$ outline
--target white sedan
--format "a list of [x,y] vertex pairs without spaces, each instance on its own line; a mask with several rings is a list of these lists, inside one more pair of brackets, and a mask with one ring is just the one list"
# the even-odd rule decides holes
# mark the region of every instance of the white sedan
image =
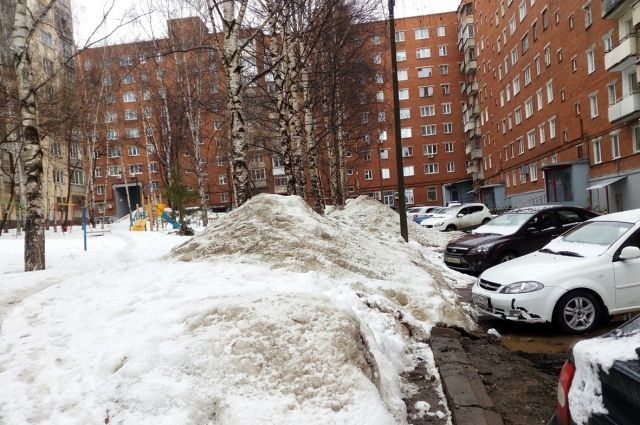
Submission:
[[597,217],[587,221],[554,240],[538,251],[488,269],[478,279],[472,289],[472,302],[482,312],[498,318],[535,323],[551,322],[567,333],[584,333],[593,330],[604,317],[640,309],[640,209]]
[[438,230],[445,231],[461,230],[474,228],[487,223],[493,218],[489,210],[484,204],[476,203],[471,203],[458,206],[453,206],[445,209],[440,213],[433,214],[432,216],[420,222],[420,225],[427,228],[434,228]]

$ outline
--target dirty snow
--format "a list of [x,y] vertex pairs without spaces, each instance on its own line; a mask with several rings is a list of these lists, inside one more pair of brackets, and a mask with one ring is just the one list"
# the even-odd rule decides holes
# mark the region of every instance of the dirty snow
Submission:
[[625,361],[639,359],[636,350],[640,345],[640,333],[631,336],[618,338],[610,337],[602,337],[589,339],[578,342],[572,349],[576,370],[569,393],[569,407],[573,421],[578,425],[586,424],[591,416],[595,414],[606,414],[607,410],[603,404],[601,383],[599,376],[599,369],[607,373],[616,361]]
[[[465,279],[433,263],[438,259],[436,236],[423,232],[419,238],[432,240],[430,249],[415,241],[408,244],[398,240],[391,216],[360,199],[324,218],[312,212],[300,198],[260,195],[241,208],[220,218],[193,239],[155,232],[127,232],[128,223],[115,223],[111,234],[89,238],[89,250],[83,253],[81,232],[47,234],[47,271],[22,273],[22,241],[18,238],[0,238],[0,329],[0,423],[7,425],[101,423],[108,417],[110,423],[161,424],[318,424],[335,423],[406,424],[401,373],[414,367],[416,352],[427,361],[436,378],[440,399],[444,399],[428,344],[421,343],[436,321],[468,327],[472,324],[450,288]],[[369,208],[369,218],[380,225],[368,228],[355,208]]]

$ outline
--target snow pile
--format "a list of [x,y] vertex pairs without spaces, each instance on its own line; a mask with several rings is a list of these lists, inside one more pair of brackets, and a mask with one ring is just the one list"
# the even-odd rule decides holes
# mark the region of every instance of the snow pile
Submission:
[[603,370],[606,374],[616,361],[625,361],[638,359],[637,349],[640,345],[640,332],[634,335],[622,337],[601,337],[580,341],[572,349],[576,370],[569,393],[569,407],[573,421],[578,425],[586,424],[591,416],[598,414],[606,414],[607,410],[603,404],[601,384],[598,371]]
[[[347,278],[353,287],[379,309],[389,311],[401,310],[408,314],[409,323],[413,318],[433,324],[439,321],[465,327],[471,326],[471,320],[457,305],[458,298],[445,282],[440,269],[434,266],[425,256],[418,245],[407,244],[388,227],[394,219],[388,213],[395,214],[377,202],[359,198],[340,213],[335,213],[328,217],[319,216],[299,197],[261,194],[214,223],[202,233],[172,251],[171,256],[184,261],[232,261],[250,263],[260,261],[273,267],[302,272],[318,272],[334,278]],[[380,229],[375,231],[363,226],[366,222],[359,211],[362,206],[370,220],[380,223]]]
[[[386,239],[399,237],[400,231],[400,219],[398,213],[394,211],[390,208],[367,196],[361,196],[355,199],[349,199],[345,208],[332,211],[331,217],[341,221],[354,224],[378,237]],[[425,246],[442,248],[451,241],[460,237],[464,233],[460,232],[442,232],[432,229],[428,229],[419,225],[411,220],[408,223],[409,238]]]

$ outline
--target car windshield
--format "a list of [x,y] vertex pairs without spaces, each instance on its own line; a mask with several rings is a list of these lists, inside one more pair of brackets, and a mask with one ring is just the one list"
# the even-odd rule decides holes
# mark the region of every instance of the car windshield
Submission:
[[510,235],[516,233],[521,227],[525,223],[535,214],[531,212],[507,212],[474,230],[473,233],[482,234],[491,234]]
[[623,235],[633,227],[633,224],[625,222],[609,221],[590,221],[576,227],[547,245],[541,252],[571,256],[594,257],[602,254]]

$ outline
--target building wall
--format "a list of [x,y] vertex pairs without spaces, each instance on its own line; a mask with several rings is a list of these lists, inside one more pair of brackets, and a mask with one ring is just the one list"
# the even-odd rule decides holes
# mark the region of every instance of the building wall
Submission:
[[[608,34],[615,41],[618,36],[618,25],[600,17],[600,0],[584,3],[521,0],[490,2],[474,0],[473,4],[476,31],[483,157],[482,164],[484,178],[477,181],[477,185],[505,183],[507,197],[519,203],[535,202],[534,197],[527,195],[544,189],[545,185],[542,169],[545,165],[587,159],[592,166],[589,170],[590,176],[607,175],[612,169],[632,167],[639,160],[631,151],[632,136],[629,127],[609,122],[607,110],[609,103],[607,86],[614,83],[617,93],[621,93],[622,85],[620,72],[606,72],[604,65],[605,39]],[[609,132],[619,131],[623,158],[614,161],[611,156]],[[594,155],[594,139],[601,142],[600,164]],[[525,112],[529,98],[533,102],[532,115],[527,117]],[[519,79],[519,91],[514,95],[514,79]],[[516,124],[516,111],[519,107],[522,119]],[[527,68],[531,75],[530,82],[524,80]],[[591,22],[586,18],[589,4],[591,8]],[[528,133],[532,131],[534,139],[529,146]],[[555,136],[549,132],[555,119]],[[524,38],[528,39],[528,48],[523,51]],[[576,203],[582,198],[582,194],[575,193]],[[592,110],[590,96],[596,96]],[[510,56],[515,50],[516,62]],[[519,149],[520,140],[525,147]],[[541,93],[542,102],[537,101]],[[544,131],[544,142],[540,136]],[[588,63],[593,58],[593,66]]]

